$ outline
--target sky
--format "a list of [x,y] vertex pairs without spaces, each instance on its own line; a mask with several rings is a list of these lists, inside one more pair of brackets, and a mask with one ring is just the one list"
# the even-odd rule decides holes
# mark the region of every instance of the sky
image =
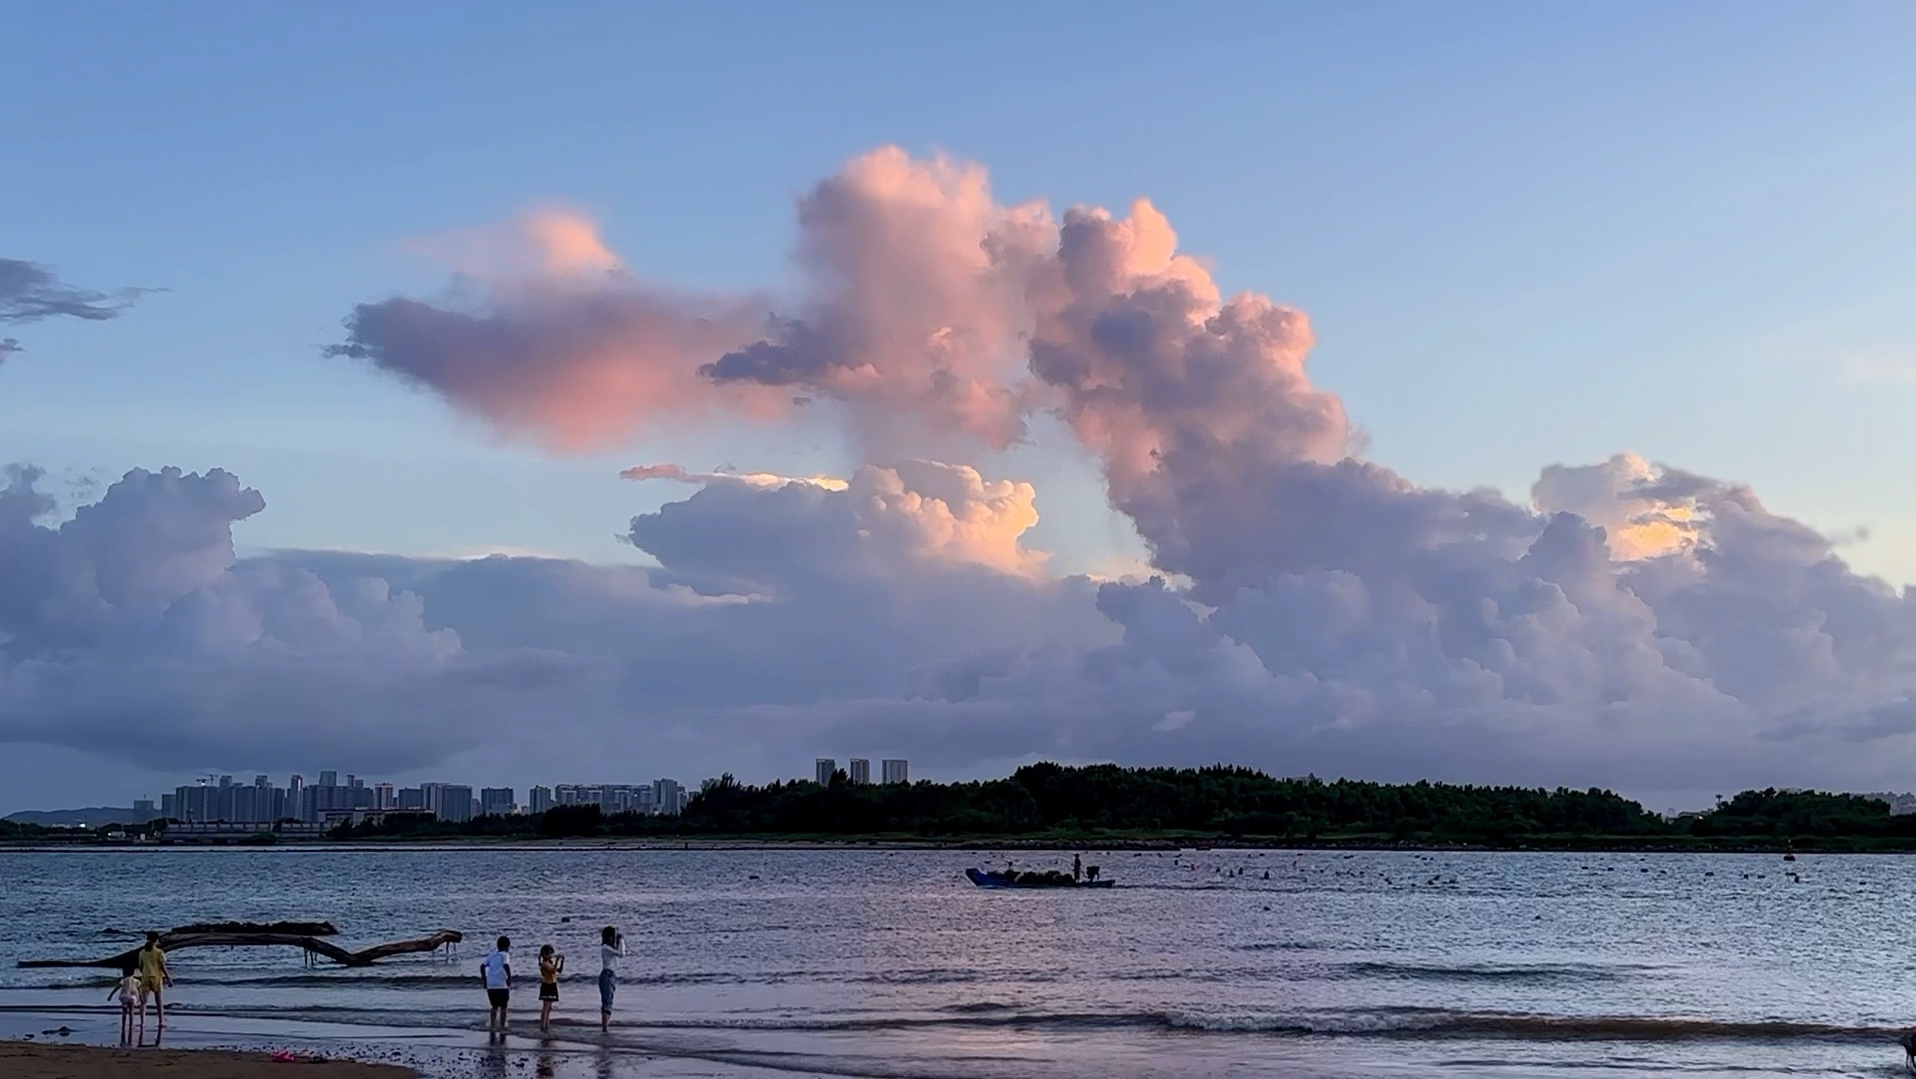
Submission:
[[1905,481],[1916,365],[1916,12],[1901,4],[1697,4],[1577,9],[1514,4],[789,6],[205,5],[167,13],[121,4],[19,6],[0,16],[13,74],[0,119],[0,461],[22,466],[0,507],[0,810],[131,799],[208,771],[340,772],[511,783],[806,774],[813,755],[911,756],[918,775],[985,776],[1034,758],[1187,764],[1229,759],[1279,772],[1595,785],[1676,801],[1747,784],[1895,786],[1916,728],[1916,495]]

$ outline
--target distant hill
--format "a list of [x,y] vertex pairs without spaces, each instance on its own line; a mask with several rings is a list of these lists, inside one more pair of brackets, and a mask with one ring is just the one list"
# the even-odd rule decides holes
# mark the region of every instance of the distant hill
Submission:
[[65,827],[84,826],[90,828],[98,828],[108,824],[144,823],[131,807],[88,807],[75,809],[44,811],[21,811],[9,815],[4,819],[23,824],[33,824],[50,827]]

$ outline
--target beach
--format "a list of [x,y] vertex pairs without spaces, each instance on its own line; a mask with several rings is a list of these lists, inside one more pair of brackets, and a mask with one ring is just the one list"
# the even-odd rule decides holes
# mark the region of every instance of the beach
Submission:
[[[54,1045],[24,1042],[0,1042],[0,1073],[11,1079],[136,1079],[141,1076],[160,1075],[170,1079],[283,1079],[288,1068],[267,1054],[212,1050],[127,1049],[80,1045]],[[307,1079],[411,1079],[415,1072],[395,1066],[331,1060],[304,1061],[296,1073]]]
[[[252,1018],[187,1011],[170,1020],[164,1047],[117,1047],[117,1012],[86,1008],[11,1007],[0,1009],[0,1076],[12,1079],[90,1079],[94,1076],[134,1079],[148,1074],[171,1079],[281,1079],[290,1075],[337,1079],[500,1079],[510,1076],[553,1079],[807,1079],[807,1074],[715,1060],[648,1054],[628,1037],[599,1035],[595,1023],[563,1022],[547,1037],[538,1036],[530,1021],[520,1022],[504,1040],[489,1039],[475,1026],[448,1023],[434,1029],[363,1022],[333,1023],[303,1019]],[[282,1052],[297,1057],[297,1066],[271,1059]]]

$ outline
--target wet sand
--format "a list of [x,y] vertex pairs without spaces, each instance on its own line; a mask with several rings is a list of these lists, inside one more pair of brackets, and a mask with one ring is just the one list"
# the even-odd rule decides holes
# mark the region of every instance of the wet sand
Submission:
[[[787,1065],[769,1068],[715,1058],[697,1048],[661,1051],[636,1029],[617,1025],[610,1037],[599,1033],[596,1022],[555,1022],[551,1036],[541,1036],[531,1021],[516,1022],[509,1037],[496,1040],[477,1027],[401,1028],[296,1020],[267,1020],[188,1011],[170,1012],[164,1047],[116,1048],[118,1012],[109,1008],[0,1007],[0,1077],[11,1079],[83,1079],[154,1076],[170,1079],[605,1079],[815,1079],[818,1073]],[[332,1063],[292,1066],[269,1062],[279,1050]]]
[[[12,1079],[137,1079],[144,1076],[163,1076],[167,1079],[284,1079],[287,1066],[265,1054],[203,1049],[125,1049],[83,1045],[62,1045],[20,1041],[0,1043],[0,1073]],[[417,1072],[396,1066],[337,1060],[302,1061],[297,1073],[306,1079],[413,1079]]]

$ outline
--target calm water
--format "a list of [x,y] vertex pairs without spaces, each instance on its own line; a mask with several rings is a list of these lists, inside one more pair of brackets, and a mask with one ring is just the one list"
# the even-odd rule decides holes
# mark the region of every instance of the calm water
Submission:
[[[1235,852],[1093,854],[1120,887],[1100,893],[978,891],[962,878],[963,867],[1005,859],[961,852],[429,850],[173,850],[0,856],[0,1009],[47,1004],[98,1005],[109,981],[99,972],[13,969],[19,957],[111,954],[129,943],[102,933],[205,920],[330,919],[348,948],[455,927],[470,938],[456,959],[402,958],[368,970],[306,969],[293,950],[188,950],[174,956],[177,1006],[235,1022],[319,1022],[420,1030],[478,1028],[484,1017],[475,968],[492,935],[510,934],[523,978],[543,942],[575,957],[558,1013],[586,1024],[595,1018],[596,927],[615,922],[629,937],[615,1039],[594,1051],[743,1065],[787,1074],[999,1077],[1263,1075],[1275,1076],[1684,1074],[1717,1076],[1901,1074],[1894,1034],[1916,1019],[1916,859],[1888,857],[1658,856]],[[1019,853],[1020,866],[1068,866],[1070,855]],[[529,985],[515,1009],[528,1024],[537,1016]],[[596,1043],[597,1033],[573,1026],[566,1036]]]

